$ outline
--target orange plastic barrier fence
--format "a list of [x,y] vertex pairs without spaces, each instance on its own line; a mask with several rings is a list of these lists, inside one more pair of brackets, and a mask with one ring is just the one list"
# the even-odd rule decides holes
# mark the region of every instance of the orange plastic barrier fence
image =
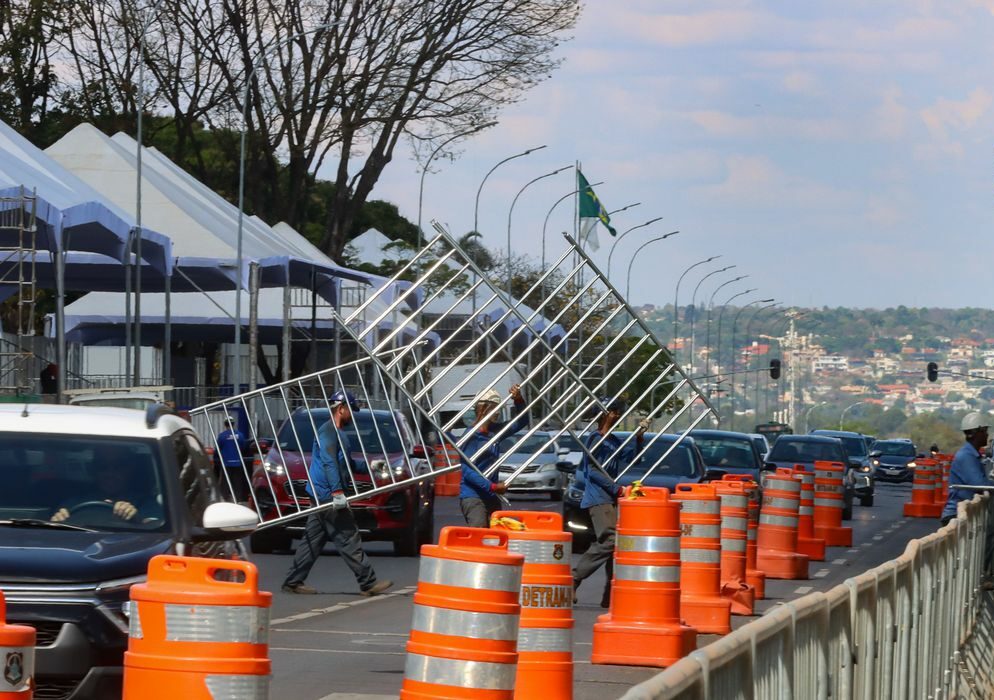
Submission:
[[844,489],[843,480],[846,467],[842,463],[827,461],[815,461],[814,525],[814,536],[825,541],[828,546],[852,547],[852,528],[842,526],[842,518],[844,507]]
[[697,631],[680,621],[680,503],[672,499],[669,489],[642,486],[640,497],[619,499],[614,572],[609,613],[599,617],[593,631],[592,663],[667,667],[696,649]]
[[461,527],[446,527],[441,530],[438,545],[424,545],[421,550],[418,587],[414,597],[414,608],[400,698],[410,700],[450,699],[512,700],[514,696],[520,607],[519,602],[524,556],[508,551],[508,535],[506,531]]
[[915,470],[910,501],[904,504],[903,512],[906,517],[936,518],[940,516],[944,505],[944,501],[936,503],[936,483],[941,488],[941,476],[939,472],[939,464],[936,460],[927,458],[916,459],[917,466]]
[[223,697],[256,700],[268,699],[271,665],[268,656],[268,634],[271,594],[258,591],[258,572],[253,564],[243,561],[160,555],[150,560],[147,582],[132,587],[129,644],[124,661],[124,700],[151,700],[181,698],[185,700],[210,700]]
[[681,530],[680,547],[680,561],[681,615],[687,624],[704,633],[725,634],[730,632],[731,601],[721,596],[721,584],[720,501],[714,484],[678,484],[673,497],[681,502],[680,519]]
[[[433,468],[437,470],[461,464],[461,459],[455,447],[449,443],[444,443],[434,446]],[[461,478],[461,471],[457,470],[448,472],[436,478],[434,487],[436,496],[458,496]]]
[[768,578],[785,579],[808,579],[808,556],[797,552],[798,517],[801,483],[795,480],[791,469],[780,468],[764,475],[765,480],[757,542],[757,566]]
[[738,615],[752,615],[754,610],[755,590],[746,580],[749,493],[745,483],[733,481],[712,481],[720,500],[721,596],[731,601],[731,613]]
[[0,661],[3,671],[0,675],[0,700],[31,700],[33,694],[34,678],[36,631],[33,627],[6,623],[6,603],[2,592],[0,592]]
[[794,478],[801,483],[800,502],[798,516],[798,540],[797,551],[808,556],[810,561],[825,561],[825,555],[826,543],[823,539],[814,537],[814,498],[815,474],[800,465],[795,465],[793,470]]
[[516,522],[523,529],[511,528],[505,530],[508,538],[508,550],[524,557],[520,601],[521,611],[517,645],[518,658],[514,697],[523,700],[541,698],[545,700],[570,700],[573,696],[573,666],[572,633],[573,628],[571,555],[572,533],[564,532],[562,514],[539,511],[498,511],[492,517],[491,528],[501,530]]

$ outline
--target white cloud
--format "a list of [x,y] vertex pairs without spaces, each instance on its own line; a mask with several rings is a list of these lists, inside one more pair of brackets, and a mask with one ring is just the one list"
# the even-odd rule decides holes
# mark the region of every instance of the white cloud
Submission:
[[720,183],[690,188],[693,193],[701,197],[712,206],[720,202],[725,205],[734,204],[745,207],[795,207],[832,209],[851,208],[856,205],[857,199],[853,194],[803,177],[785,172],[770,159],[762,156],[736,155],[728,158],[726,162],[726,176]]
[[885,90],[880,103],[872,112],[870,116],[870,123],[872,127],[872,133],[879,138],[893,140],[905,137],[910,111],[902,102],[902,90],[896,86],[891,86]]
[[994,96],[984,87],[977,87],[964,99],[958,101],[940,97],[933,105],[921,110],[920,116],[934,139],[939,151],[958,156],[965,152],[958,137],[972,128],[988,113],[994,100]]
[[746,117],[715,110],[702,110],[676,113],[678,117],[683,118],[712,136],[727,138],[787,137],[820,140],[834,140],[848,138],[851,134],[845,123],[840,120],[829,118],[795,118],[761,114]]
[[812,72],[797,70],[792,70],[783,77],[783,87],[790,92],[805,95],[818,95],[821,91],[818,80]]

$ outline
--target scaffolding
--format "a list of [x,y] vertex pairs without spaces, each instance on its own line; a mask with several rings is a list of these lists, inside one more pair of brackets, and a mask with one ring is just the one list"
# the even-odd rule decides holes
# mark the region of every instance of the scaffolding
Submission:
[[3,316],[4,333],[0,338],[0,392],[7,394],[29,394],[34,386],[34,374],[35,355],[34,350],[37,292],[36,259],[37,227],[36,213],[37,197],[33,192],[29,195],[22,189],[21,195],[12,197],[0,197],[0,259],[5,265],[7,271],[0,276],[0,301],[4,302],[6,312]]

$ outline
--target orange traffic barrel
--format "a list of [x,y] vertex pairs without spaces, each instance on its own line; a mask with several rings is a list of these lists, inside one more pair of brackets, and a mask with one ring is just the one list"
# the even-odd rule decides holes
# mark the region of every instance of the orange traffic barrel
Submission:
[[721,550],[720,533],[721,529],[720,502],[715,485],[686,483],[675,486],[674,498],[681,502],[680,519],[681,530],[680,545],[680,559],[681,615],[687,624],[704,633],[726,634],[731,631],[730,623],[731,601],[721,596]]
[[424,545],[421,549],[418,587],[413,599],[414,607],[400,698],[409,700],[456,699],[512,700],[514,695],[523,555],[508,551],[508,535],[505,531],[451,526],[441,529],[438,545]]
[[800,465],[793,467],[794,478],[801,483],[800,501],[798,515],[798,540],[797,551],[808,556],[810,561],[824,561],[826,544],[824,540],[814,536],[814,496],[815,474]]
[[720,499],[721,595],[731,601],[731,613],[739,615],[752,615],[755,601],[755,589],[746,581],[748,530],[748,518],[749,496],[746,483],[739,481],[711,481]]
[[36,631],[33,627],[6,623],[6,603],[2,592],[0,592],[0,660],[3,664],[3,673],[0,677],[0,700],[31,700],[34,686],[34,678]]
[[147,582],[131,587],[129,644],[124,661],[124,700],[144,700],[182,698],[186,700],[209,700],[224,697],[252,700],[268,698],[271,666],[268,656],[268,637],[271,594],[258,591],[258,572],[256,566],[246,561],[158,555],[149,562]]
[[844,489],[843,480],[846,467],[841,462],[817,461],[814,464],[815,469],[814,500],[814,536],[825,541],[828,546],[852,546],[852,528],[842,526],[842,516],[844,508]]
[[[435,471],[461,465],[461,459],[457,449],[450,443],[444,442],[435,446],[432,464]],[[459,492],[461,473],[460,469],[444,473],[436,478],[434,487],[436,496],[456,496]]]
[[760,493],[759,484],[748,475],[738,474],[725,474],[721,480],[744,483],[749,500],[748,505],[747,542],[746,557],[746,582],[754,588],[756,600],[765,598],[765,573],[757,569],[756,563],[757,557],[757,538],[760,508]]
[[941,480],[937,460],[926,458],[916,459],[917,466],[915,470],[910,501],[904,504],[903,512],[906,517],[917,517],[936,518],[940,516],[944,503],[935,503],[936,480],[938,480],[941,489]]
[[520,601],[521,609],[517,645],[518,658],[514,697],[524,700],[541,697],[545,700],[570,700],[573,696],[573,671],[572,630],[574,625],[572,607],[573,583],[571,569],[572,534],[564,531],[562,514],[538,511],[498,511],[491,517],[491,528],[507,531],[508,551],[524,555]]
[[598,618],[593,630],[592,663],[668,667],[696,649],[697,631],[680,621],[680,503],[674,500],[667,488],[642,487],[628,489],[626,495],[618,500],[618,519],[615,544],[615,562],[609,613]]
[[794,480],[792,469],[780,468],[765,475],[765,488],[763,494],[757,541],[757,565],[769,578],[784,579],[808,579],[808,557],[797,551],[798,516],[801,484]]

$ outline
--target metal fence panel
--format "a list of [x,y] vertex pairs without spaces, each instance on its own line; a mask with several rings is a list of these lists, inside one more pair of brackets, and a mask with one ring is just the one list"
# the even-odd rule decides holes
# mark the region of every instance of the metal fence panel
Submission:
[[785,605],[792,615],[794,655],[793,672],[793,697],[815,700],[826,700],[829,696],[829,680],[827,650],[827,636],[829,628],[829,609],[827,597],[820,593],[813,593]]

